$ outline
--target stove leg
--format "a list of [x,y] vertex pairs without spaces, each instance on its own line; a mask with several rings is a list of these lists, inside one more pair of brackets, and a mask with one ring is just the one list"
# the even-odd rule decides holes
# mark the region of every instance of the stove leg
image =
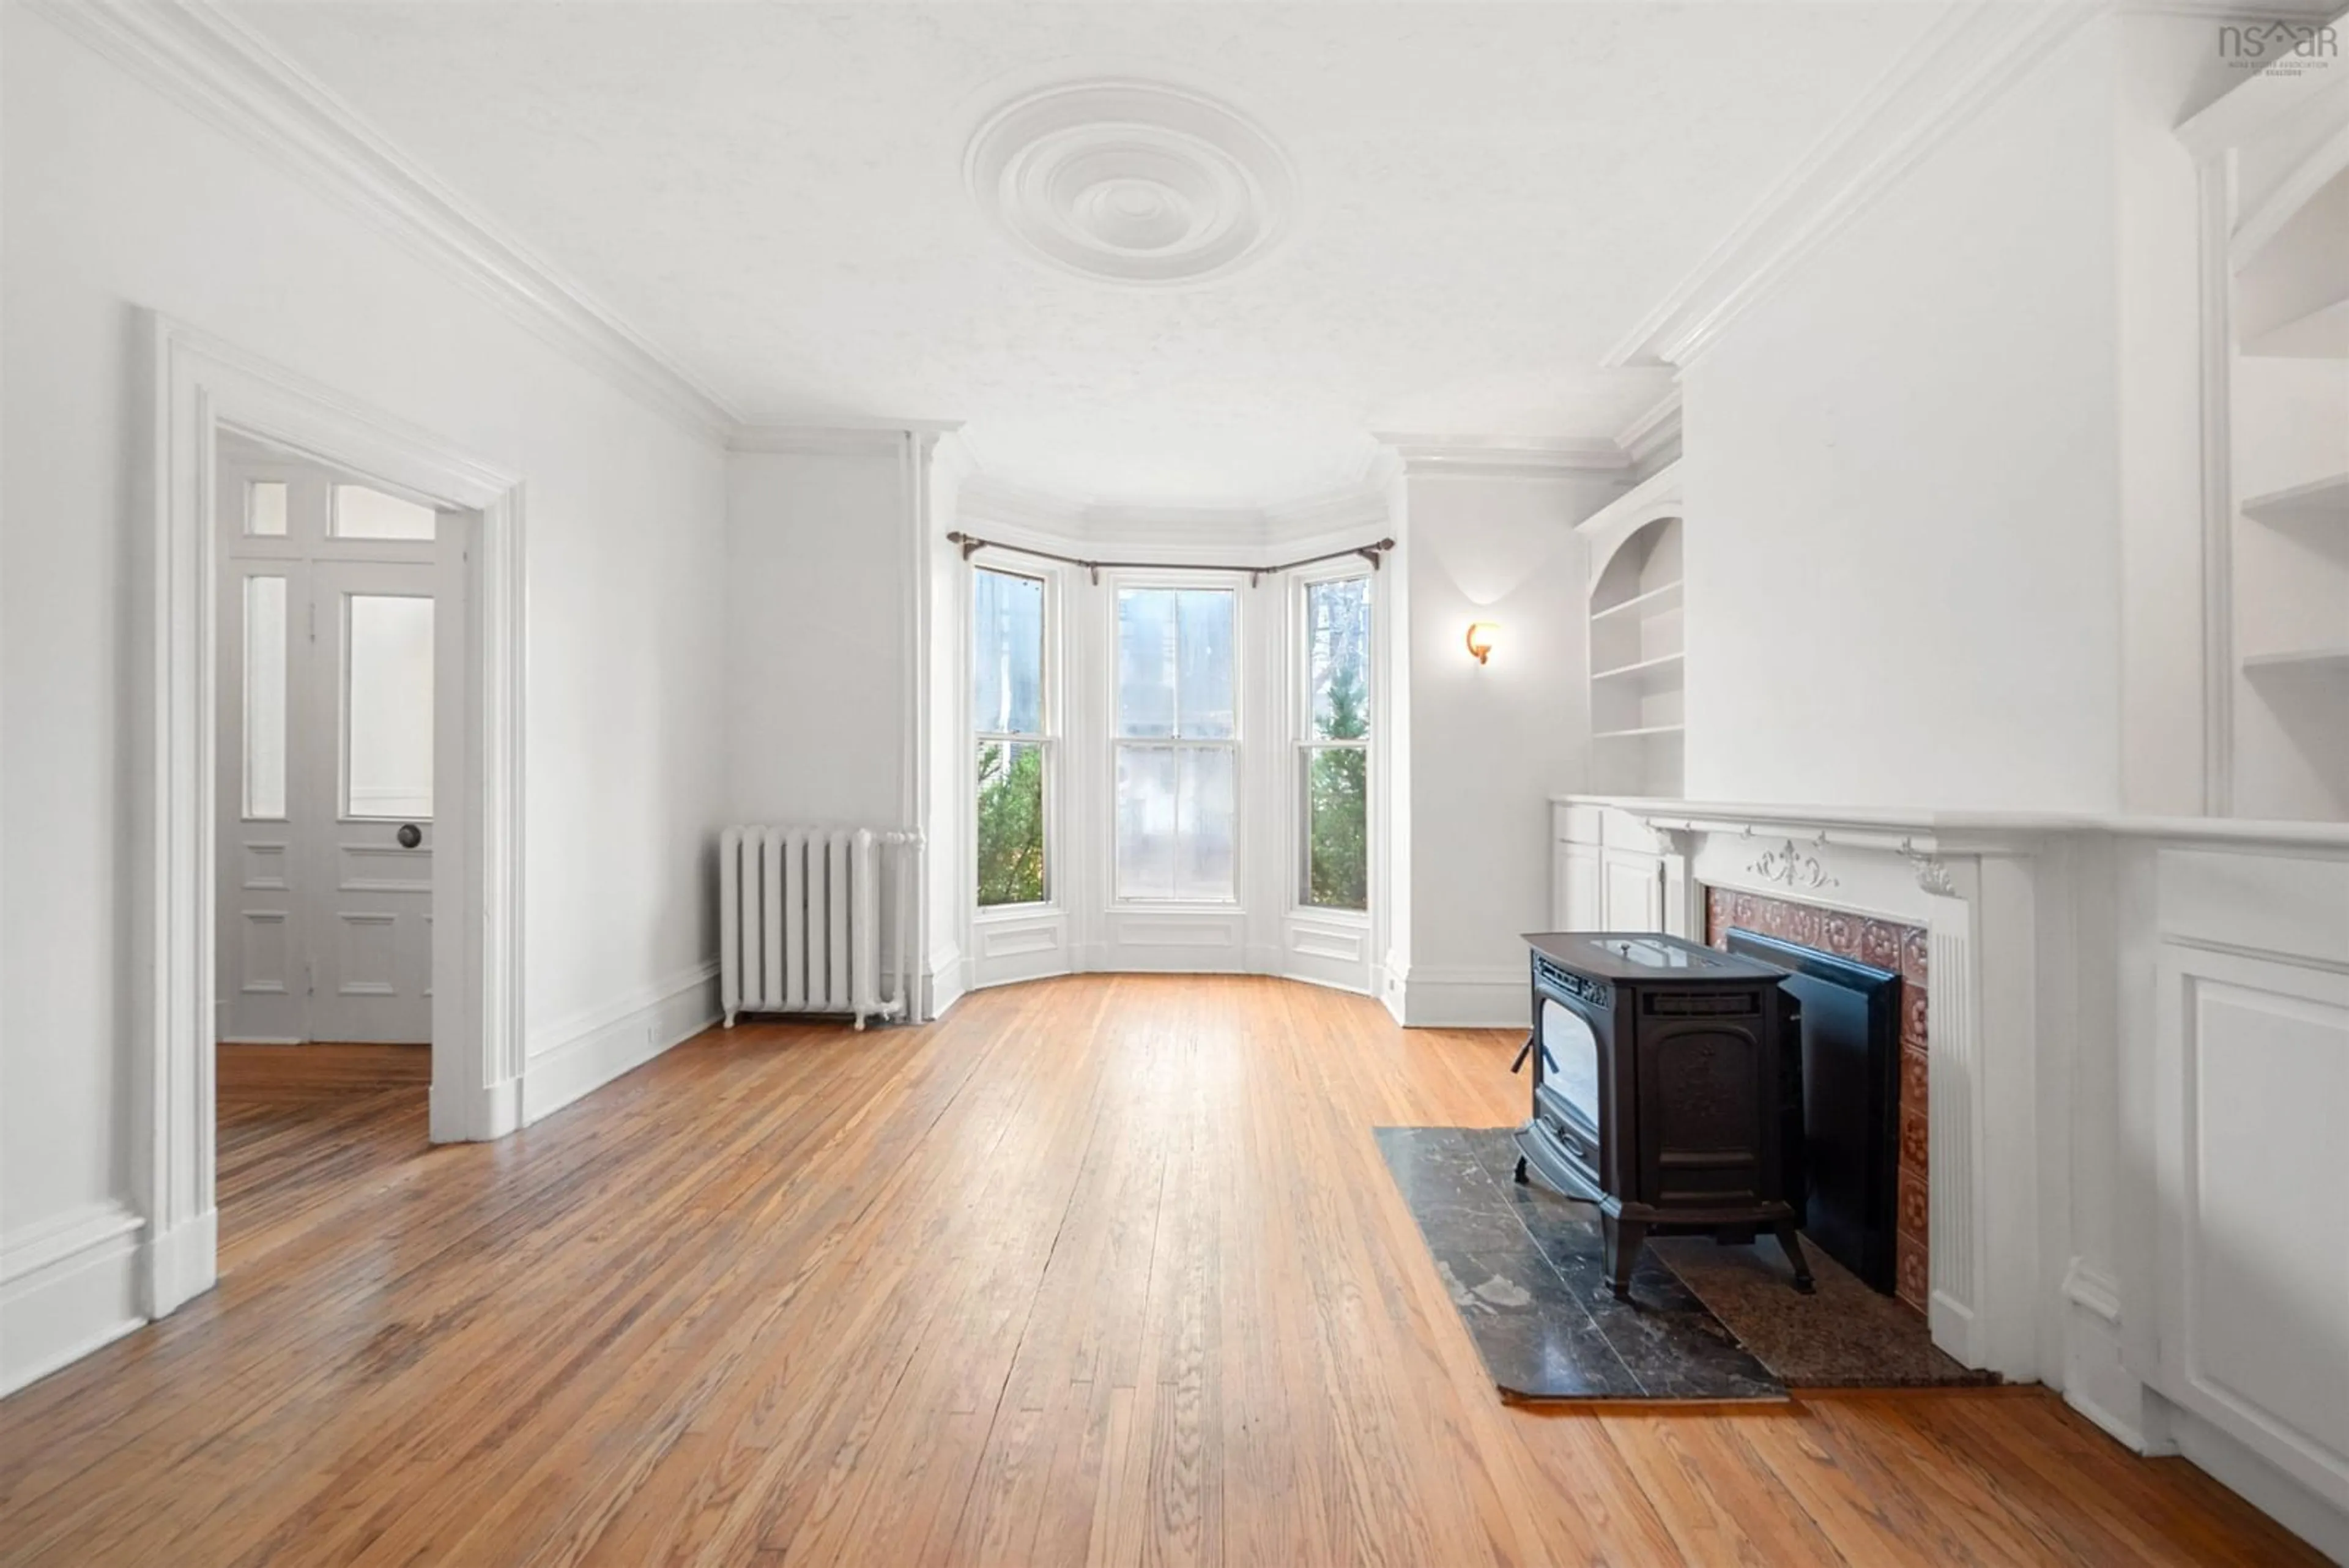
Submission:
[[1645,1241],[1648,1227],[1644,1221],[1624,1220],[1614,1216],[1601,1215],[1605,1265],[1613,1293],[1619,1300],[1630,1301],[1630,1277],[1639,1253]]
[[1802,1250],[1795,1225],[1789,1220],[1775,1227],[1777,1239],[1794,1272],[1794,1285],[1798,1292],[1806,1294],[1815,1293],[1815,1282]]
[[1526,1158],[1521,1155],[1516,1162],[1514,1176],[1515,1182],[1519,1185],[1529,1185],[1528,1164]]

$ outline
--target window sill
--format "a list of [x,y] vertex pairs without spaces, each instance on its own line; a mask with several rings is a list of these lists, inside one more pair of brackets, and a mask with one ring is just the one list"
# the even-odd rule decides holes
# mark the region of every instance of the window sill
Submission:
[[1064,916],[1065,910],[1055,901],[1047,900],[1034,903],[976,907],[973,918],[975,924],[1008,923],[1016,921]]
[[1291,906],[1287,918],[1292,920],[1307,920],[1367,929],[1371,922],[1368,910],[1326,909],[1309,906]]

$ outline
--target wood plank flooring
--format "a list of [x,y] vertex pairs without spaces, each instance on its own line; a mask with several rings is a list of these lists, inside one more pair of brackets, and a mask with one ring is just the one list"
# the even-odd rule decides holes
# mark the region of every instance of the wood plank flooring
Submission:
[[1516,1113],[1507,1035],[1398,1030],[1368,1001],[1271,981],[1096,976],[982,992],[919,1032],[750,1024],[695,1041],[499,1145],[429,1148],[417,1083],[309,1082],[270,1063],[222,1064],[222,1282],[176,1315],[0,1404],[0,1563],[72,1564],[1062,1563],[1258,1564],[2315,1563],[2317,1558],[2182,1460],[2137,1460],[2037,1389],[1818,1397],[1764,1407],[1635,1407],[1539,1415],[1498,1404],[1369,1135],[1378,1124],[1504,1124]]

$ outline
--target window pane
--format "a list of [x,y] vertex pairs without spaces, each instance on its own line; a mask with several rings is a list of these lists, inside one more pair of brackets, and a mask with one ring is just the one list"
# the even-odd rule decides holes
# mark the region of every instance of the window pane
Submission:
[[433,600],[422,597],[352,595],[347,597],[347,686],[345,695],[346,815],[364,817],[429,818],[433,808]]
[[1306,589],[1306,620],[1310,739],[1356,739],[1369,733],[1369,579],[1365,576],[1311,584]]
[[246,489],[245,535],[252,536],[284,536],[287,534],[288,503],[288,485],[283,481],[250,482]]
[[1175,661],[1175,591],[1167,589],[1120,589],[1118,596],[1118,629],[1116,715],[1117,734],[1137,738],[1163,738],[1174,735]]
[[982,742],[978,748],[977,903],[981,907],[1041,902],[1046,896],[1045,863],[1043,748],[1036,744]]
[[1234,895],[1235,793],[1235,753],[1227,748],[1184,748],[1179,752],[1181,795],[1178,818],[1181,830],[1175,897],[1186,899],[1230,899]]
[[437,515],[434,509],[361,485],[336,484],[333,493],[333,533],[336,537],[390,540],[432,540],[437,535]]
[[1184,590],[1177,597],[1179,665],[1177,734],[1191,739],[1229,739],[1235,734],[1234,679],[1234,644],[1235,595],[1227,590]]
[[980,732],[1041,733],[1041,705],[1044,584],[1039,579],[979,568],[975,574],[974,655],[974,728]]
[[1353,747],[1315,747],[1307,752],[1305,817],[1307,832],[1304,901],[1308,906],[1354,910],[1367,909],[1367,753]]
[[1120,898],[1227,900],[1233,897],[1235,753],[1226,747],[1120,746],[1118,750],[1116,847],[1116,894]]
[[252,576],[244,583],[243,728],[243,815],[248,818],[282,819],[286,816],[287,582],[282,576]]

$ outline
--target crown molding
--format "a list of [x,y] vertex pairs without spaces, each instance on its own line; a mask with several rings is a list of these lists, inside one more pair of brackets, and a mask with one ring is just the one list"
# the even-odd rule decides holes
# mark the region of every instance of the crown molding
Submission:
[[998,480],[973,462],[965,471],[957,494],[957,516],[964,522],[978,520],[1000,526],[1008,525],[1058,538],[1080,537],[1084,528],[1085,506]]
[[1652,406],[1630,421],[1615,437],[1616,444],[1623,450],[1635,466],[1644,464],[1668,448],[1677,450],[1682,439],[1682,392],[1676,381],[1674,386]]
[[1105,548],[1144,545],[1160,553],[1212,553],[1288,552],[1363,526],[1385,527],[1391,515],[1384,486],[1370,482],[1318,498],[1260,508],[1074,504],[1005,483],[975,472],[965,477],[958,490],[957,519],[986,525],[992,533],[1010,529],[1034,542]]
[[2026,76],[2057,47],[2097,16],[2113,14],[2107,0],[1973,0],[1943,16],[1708,255],[1603,358],[1606,367],[1685,365],[1713,344],[1726,325],[1785,277],[1800,261],[1878,201],[1929,154]]
[[735,426],[726,437],[729,452],[756,454],[847,456],[893,454],[900,451],[908,438],[936,440],[959,430],[958,421],[900,421],[817,425],[747,423]]
[[1610,437],[1571,437],[1543,440],[1526,438],[1470,438],[1381,431],[1376,438],[1396,455],[1406,473],[1413,476],[1444,475],[1481,478],[1556,479],[1588,473],[1622,475],[1632,467],[1634,459],[1620,442]]
[[303,182],[314,193],[350,212],[444,271],[519,324],[698,437],[723,441],[739,423],[731,410],[671,356],[398,150],[337,96],[213,0],[31,0],[35,9],[66,32]]

